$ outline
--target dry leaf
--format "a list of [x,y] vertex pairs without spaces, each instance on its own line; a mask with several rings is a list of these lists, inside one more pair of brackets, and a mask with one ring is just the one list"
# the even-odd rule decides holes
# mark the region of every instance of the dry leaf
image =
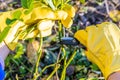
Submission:
[[33,64],[35,64],[37,60],[37,51],[39,47],[39,42],[37,41],[33,41],[32,43],[28,43],[27,48],[27,56],[29,61]]

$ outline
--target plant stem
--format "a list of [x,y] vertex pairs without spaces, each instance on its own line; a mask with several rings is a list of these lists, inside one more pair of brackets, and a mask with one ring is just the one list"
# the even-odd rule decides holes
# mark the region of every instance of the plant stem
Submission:
[[38,56],[35,68],[35,71],[33,80],[37,80],[38,76],[39,78],[38,68],[40,60],[42,53],[42,47],[43,39],[41,33],[40,34],[40,44],[37,54],[38,52]]
[[50,79],[59,68],[60,66],[60,64],[56,64],[56,65],[53,71],[50,75],[51,76],[47,76],[49,77],[45,80],[50,80]]
[[55,64],[50,64],[52,65],[45,66],[42,70],[40,74],[41,77],[42,74],[47,68],[55,66]]
[[[60,80],[65,80],[66,72],[66,70],[69,65],[73,59],[76,54],[76,49],[75,49],[70,58],[66,63],[66,65],[64,65],[64,67],[61,75],[62,75]],[[66,61],[66,60],[65,59],[65,61]]]
[[59,22],[58,21],[59,27],[59,41],[61,41],[62,33],[62,24]]
[[66,64],[66,52],[64,48],[62,48],[64,55],[64,66],[61,76],[61,80],[65,80],[66,70],[66,66],[65,68]]
[[41,72],[40,75],[41,77],[42,74],[47,68],[52,67],[53,67],[57,64],[59,64],[59,61],[60,63],[62,59],[61,59],[56,62],[57,63],[52,64],[49,65],[44,67]]
[[66,66],[67,68],[75,56],[77,52],[77,49],[75,49],[70,58],[67,62]]
[[64,0],[61,0],[61,9],[62,9],[64,4]]
[[66,4],[71,0],[66,0],[65,3]]

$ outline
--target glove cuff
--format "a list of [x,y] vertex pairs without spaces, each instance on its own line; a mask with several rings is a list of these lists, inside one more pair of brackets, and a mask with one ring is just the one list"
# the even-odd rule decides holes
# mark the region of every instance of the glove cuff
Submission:
[[114,70],[108,71],[106,71],[105,75],[104,73],[105,80],[108,80],[109,76],[113,74],[114,74],[114,73],[119,71],[120,73],[120,69],[119,68]]
[[9,50],[14,51],[14,50],[16,47],[17,43],[14,42],[8,43],[5,41],[4,42],[8,48]]

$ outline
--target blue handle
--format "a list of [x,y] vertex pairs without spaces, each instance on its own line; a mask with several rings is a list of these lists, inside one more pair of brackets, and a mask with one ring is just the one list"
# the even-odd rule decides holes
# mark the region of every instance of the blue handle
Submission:
[[3,69],[2,68],[1,63],[0,65],[0,80],[4,80],[5,76],[5,73]]

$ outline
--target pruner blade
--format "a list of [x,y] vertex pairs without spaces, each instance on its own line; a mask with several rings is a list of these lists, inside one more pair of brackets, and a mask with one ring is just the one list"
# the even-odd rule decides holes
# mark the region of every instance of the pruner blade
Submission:
[[61,44],[67,45],[71,45],[75,46],[79,45],[79,41],[72,37],[62,37],[60,43]]
[[61,44],[65,45],[78,46],[81,48],[85,49],[87,48],[78,41],[78,40],[73,37],[62,37],[60,43]]

